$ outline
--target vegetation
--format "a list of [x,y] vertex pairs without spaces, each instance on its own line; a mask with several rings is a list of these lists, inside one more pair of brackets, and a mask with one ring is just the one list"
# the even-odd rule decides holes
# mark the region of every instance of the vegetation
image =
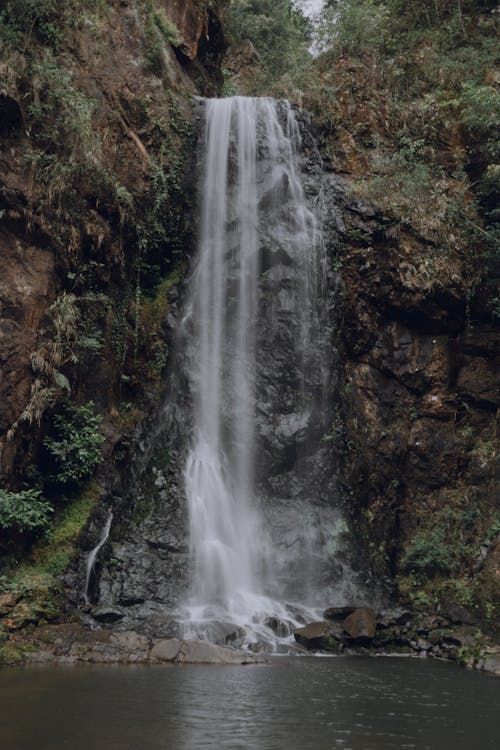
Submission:
[[94,470],[102,460],[101,447],[104,441],[104,437],[98,430],[102,418],[94,413],[94,404],[90,402],[85,405],[78,405],[67,403],[63,406],[62,411],[54,417],[51,433],[44,438],[44,445],[52,459],[54,469],[52,480],[59,485],[79,486],[92,475]]
[[[7,622],[9,629],[17,629],[56,620],[64,610],[64,594],[60,578],[68,566],[74,553],[75,544],[88,521],[89,517],[99,498],[99,487],[91,483],[71,504],[54,514],[50,528],[40,542],[33,547],[29,555],[20,563],[13,559],[0,576],[0,595],[4,595],[3,601],[7,607]],[[10,661],[10,651],[0,654],[0,661]],[[0,641],[4,632],[0,621]]]
[[490,303],[495,314],[494,290],[500,277],[498,207],[500,96],[498,86],[496,16],[490,12],[496,4],[487,0],[430,0],[417,4],[404,0],[330,0],[324,10],[316,44],[324,51],[317,63],[319,82],[304,88],[306,102],[331,133],[332,151],[346,155],[354,173],[361,172],[358,187],[360,194],[414,226],[430,239],[462,250],[472,296],[479,285],[490,289]]
[[47,527],[50,521],[53,509],[49,502],[43,499],[40,489],[28,489],[17,492],[9,492],[0,488],[0,528],[4,531],[13,531],[18,533],[37,532]]
[[[269,93],[294,99],[312,111],[327,137],[327,146],[335,163],[339,158],[352,173],[359,194],[403,222],[413,225],[428,241],[461,252],[471,299],[480,287],[486,292],[492,315],[500,314],[500,300],[496,291],[500,277],[500,232],[498,211],[500,187],[499,147],[500,103],[496,3],[491,0],[427,0],[418,4],[407,0],[328,0],[322,13],[319,28],[314,31],[314,46],[321,54],[313,61],[309,52],[312,28],[300,11],[300,3],[237,0],[230,5],[229,28],[235,42],[249,37],[258,51],[260,69],[253,74],[255,93]],[[423,268],[423,276],[417,272],[412,282],[430,289],[443,270],[447,259],[441,258],[436,269],[420,262],[412,265]]]
[[288,0],[231,0],[227,16],[227,33],[234,44],[249,38],[259,54],[259,65],[253,75],[253,87],[256,92],[268,93],[271,86],[285,75],[288,82],[302,72],[311,59],[309,50],[312,34],[311,24],[301,11],[299,3]]
[[145,27],[144,44],[144,56],[148,69],[152,72],[159,74],[162,72],[165,62],[165,46],[166,44],[176,47],[180,45],[180,38],[178,29],[167,16],[163,8],[156,8],[151,1],[147,5],[147,18]]

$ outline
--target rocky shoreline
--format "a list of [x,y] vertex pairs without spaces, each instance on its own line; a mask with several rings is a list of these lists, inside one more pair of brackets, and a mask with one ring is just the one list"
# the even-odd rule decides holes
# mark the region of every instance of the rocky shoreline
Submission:
[[31,664],[64,664],[68,665],[80,663],[99,664],[147,664],[151,665],[170,664],[193,664],[242,665],[263,663],[264,659],[258,655],[219,646],[207,642],[184,640],[173,638],[151,638],[133,631],[113,632],[106,630],[90,630],[79,624],[67,623],[58,625],[45,625],[36,628],[29,637],[19,641],[10,641],[8,646],[4,646],[0,663],[6,665]]
[[[457,624],[442,616],[425,614],[402,609],[379,614],[369,607],[332,607],[323,612],[324,620],[310,623],[294,631],[293,635],[299,652],[343,656],[404,656],[448,660],[468,669],[480,671],[500,677],[500,647],[489,637],[480,632],[476,626],[463,623]],[[90,664],[145,665],[178,664],[250,665],[267,663],[267,656],[207,642],[174,638],[156,638],[134,631],[91,630],[80,623],[63,623],[38,626],[29,633],[19,633],[0,647],[0,665],[9,666],[25,664],[54,664],[69,665],[85,663]]]
[[467,668],[486,672],[500,677],[500,647],[490,638],[482,633],[475,624],[465,622],[458,612],[455,617],[434,615],[401,609],[378,613],[370,607],[331,607],[323,612],[324,620],[311,623],[294,631],[294,638],[301,647],[316,653],[324,652],[347,655],[359,654],[374,655],[405,655],[450,660]]

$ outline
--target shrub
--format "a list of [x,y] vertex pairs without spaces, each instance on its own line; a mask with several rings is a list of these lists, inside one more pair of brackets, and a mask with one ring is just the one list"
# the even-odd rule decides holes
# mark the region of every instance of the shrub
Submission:
[[446,541],[445,536],[441,529],[434,529],[430,531],[418,531],[402,559],[402,568],[403,572],[431,577],[437,575],[449,575],[457,565],[457,557],[455,551]]
[[90,477],[93,471],[102,460],[101,447],[105,438],[97,431],[101,422],[101,417],[95,414],[93,401],[85,405],[78,405],[66,404],[61,413],[55,416],[53,420],[53,434],[46,437],[44,441],[44,445],[51,457],[55,466],[55,472],[51,478],[57,485],[70,485],[77,486]]
[[49,502],[43,499],[40,490],[30,489],[17,492],[10,492],[0,488],[0,527],[6,531],[16,531],[21,533],[36,532],[47,528],[53,509]]

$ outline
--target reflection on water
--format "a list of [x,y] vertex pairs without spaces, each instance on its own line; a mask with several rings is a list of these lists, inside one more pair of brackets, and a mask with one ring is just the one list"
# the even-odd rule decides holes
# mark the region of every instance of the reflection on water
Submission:
[[463,671],[449,664],[408,659],[353,658],[281,658],[268,666],[240,667],[189,666],[181,667],[47,667],[4,670],[0,672],[0,747],[10,750],[188,750],[206,749],[285,750],[487,750],[497,748],[500,728],[499,682],[493,677]]

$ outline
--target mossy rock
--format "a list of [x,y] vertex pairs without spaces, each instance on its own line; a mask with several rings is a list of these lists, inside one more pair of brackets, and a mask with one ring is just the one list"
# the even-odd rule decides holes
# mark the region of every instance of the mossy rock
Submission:
[[16,665],[21,664],[26,660],[22,651],[17,647],[10,644],[0,646],[0,665]]

